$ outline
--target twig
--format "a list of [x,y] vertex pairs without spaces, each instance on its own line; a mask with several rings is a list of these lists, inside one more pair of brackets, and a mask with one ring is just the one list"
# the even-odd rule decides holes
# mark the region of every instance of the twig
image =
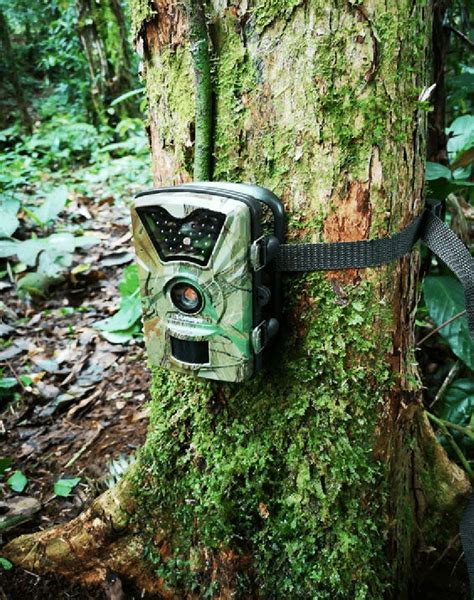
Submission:
[[418,347],[422,345],[425,341],[433,335],[440,331],[443,328],[450,324],[457,319],[466,314],[466,310],[463,310],[452,317],[445,322],[434,329],[418,342],[417,345]]
[[65,386],[75,379],[91,355],[92,353],[86,352],[82,359],[77,362],[72,369],[65,379],[62,381],[61,386]]
[[81,447],[79,451],[75,453],[73,457],[67,462],[64,468],[66,469],[73,465],[90,447],[98,438],[104,430],[103,426],[99,425],[97,430],[93,437],[89,440]]
[[460,367],[460,360],[457,360],[451,368],[438,391],[433,401],[429,406],[430,409],[443,397],[446,390],[453,380],[458,372]]
[[460,39],[472,50],[474,50],[474,42],[468,38],[465,34],[460,31],[449,25],[446,27],[452,32]]
[[24,392],[28,391],[26,389],[26,388],[18,375],[13,367],[9,361],[6,361],[6,363],[8,367],[17,381]]
[[441,422],[447,427],[461,432],[470,437],[474,436],[474,427],[468,426],[462,426],[436,416],[426,411],[429,418],[433,418],[433,420],[437,420],[437,422]]
[[442,562],[448,552],[453,548],[460,537],[460,533],[457,533],[448,543],[447,545],[441,554],[434,562],[429,568],[429,571],[433,570],[440,562]]
[[[470,479],[473,479],[474,473],[468,461],[459,446],[456,442],[451,434],[448,429],[448,423],[450,427],[459,430],[460,426],[447,422],[426,411],[428,418],[438,425],[438,426],[451,445],[461,463],[464,468]],[[469,438],[474,432],[469,432]],[[467,428],[461,428],[465,430]]]

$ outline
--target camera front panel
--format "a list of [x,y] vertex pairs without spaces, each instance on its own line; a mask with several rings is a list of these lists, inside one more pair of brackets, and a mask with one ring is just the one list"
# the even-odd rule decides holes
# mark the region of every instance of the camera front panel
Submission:
[[192,373],[201,377],[223,381],[242,381],[254,372],[254,355],[251,336],[254,320],[253,274],[249,264],[249,246],[252,240],[251,212],[245,203],[227,196],[175,188],[174,190],[151,193],[138,197],[132,212],[132,222],[142,300],[144,333],[149,359],[152,364]]

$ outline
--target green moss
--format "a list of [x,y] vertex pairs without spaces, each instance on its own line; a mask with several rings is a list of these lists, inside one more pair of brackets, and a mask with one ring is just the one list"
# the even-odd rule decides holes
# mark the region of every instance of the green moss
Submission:
[[[192,590],[205,599],[219,584],[211,584],[211,568],[204,566],[224,548],[252,559],[252,582],[241,574],[240,587],[247,591],[256,585],[262,598],[381,598],[384,581],[383,545],[386,526],[382,519],[384,468],[372,457],[373,435],[382,394],[388,384],[388,371],[383,358],[387,340],[373,336],[378,320],[386,318],[382,306],[371,306],[372,285],[368,283],[351,290],[348,304],[338,304],[329,284],[317,273],[291,284],[291,297],[297,302],[310,289],[316,317],[302,317],[306,333],[302,340],[289,330],[280,341],[282,347],[270,370],[242,385],[227,385],[220,394],[216,394],[217,385],[159,370],[154,373],[150,432],[140,458],[142,465],[135,482],[140,508],[138,521],[151,523],[146,556],[156,564],[156,573],[177,590]],[[152,540],[158,522],[170,544],[170,556],[162,562]],[[285,363],[284,374],[279,367],[280,361]]]
[[128,0],[129,8],[131,17],[132,33],[133,38],[135,39],[146,21],[150,20],[154,14],[156,14],[152,7],[152,2],[149,0]]
[[150,113],[159,114],[160,132],[165,148],[173,149],[176,164],[186,165],[188,171],[192,172],[192,161],[188,151],[191,144],[191,128],[194,121],[195,106],[194,101],[194,81],[190,49],[181,47],[174,50],[165,47],[155,62],[147,62],[147,68],[146,87]]
[[281,20],[288,20],[291,16],[296,7],[303,4],[303,0],[257,0],[252,9],[254,16],[257,31],[260,33],[267,27],[273,23],[276,19]]
[[236,140],[241,136],[244,126],[246,112],[243,100],[244,95],[251,94],[257,84],[257,77],[256,70],[250,60],[242,39],[238,31],[238,20],[228,13],[215,29],[214,36],[218,58],[215,71],[216,105],[216,123],[214,135],[214,152],[216,159],[214,174],[214,180],[231,181],[238,181],[244,159],[240,154],[240,148]]

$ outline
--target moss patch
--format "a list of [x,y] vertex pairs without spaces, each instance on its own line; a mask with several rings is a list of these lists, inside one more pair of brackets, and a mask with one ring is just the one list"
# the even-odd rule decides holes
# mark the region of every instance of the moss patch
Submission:
[[[303,323],[306,329],[304,340],[292,335],[282,339],[283,351],[275,358],[273,368],[243,385],[227,386],[218,394],[217,385],[159,370],[154,374],[151,426],[135,485],[140,508],[138,518],[151,524],[146,557],[155,563],[156,573],[180,592],[192,590],[204,599],[217,592],[220,584],[212,580],[214,558],[227,548],[242,559],[250,558],[252,569],[236,575],[235,587],[246,591],[257,585],[261,597],[336,598],[381,598],[384,582],[383,546],[386,527],[382,517],[384,470],[372,455],[373,434],[383,390],[387,389],[388,373],[383,357],[386,343],[373,335],[378,320],[384,318],[382,306],[367,307],[367,300],[372,294],[371,283],[351,290],[351,303],[339,305],[328,283],[316,274],[294,285],[295,299],[310,288],[313,316]],[[165,557],[153,543],[157,522],[170,542]],[[285,364],[285,374],[277,367],[282,360]]]

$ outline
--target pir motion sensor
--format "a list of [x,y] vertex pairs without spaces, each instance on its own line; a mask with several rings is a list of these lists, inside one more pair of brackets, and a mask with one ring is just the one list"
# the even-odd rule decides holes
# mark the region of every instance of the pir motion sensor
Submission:
[[464,288],[468,321],[471,334],[474,339],[474,261],[465,245],[437,215],[435,207],[428,208],[403,230],[393,236],[369,241],[304,244],[285,244],[285,217],[282,203],[271,191],[254,185],[211,182],[202,182],[152,190],[138,194],[132,212],[133,232],[141,290],[145,339],[150,363],[213,380],[237,382],[247,379],[262,368],[264,353],[278,332],[281,315],[281,273],[285,271],[309,271],[372,267],[393,261],[408,253],[419,238],[456,274]]

